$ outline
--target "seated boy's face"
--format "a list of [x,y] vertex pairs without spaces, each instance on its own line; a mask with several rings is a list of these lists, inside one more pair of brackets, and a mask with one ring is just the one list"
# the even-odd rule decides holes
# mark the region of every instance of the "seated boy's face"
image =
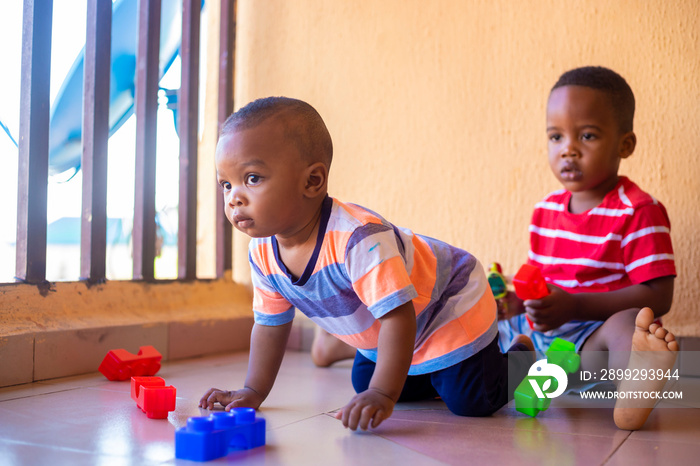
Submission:
[[215,160],[218,183],[223,193],[226,216],[235,228],[252,237],[266,237],[274,235],[284,235],[298,231],[298,207],[303,200],[304,172],[306,167],[295,145],[284,137],[284,126],[273,117],[252,128],[239,130],[221,137],[217,145]]
[[621,154],[621,144],[622,136],[609,98],[604,92],[583,86],[563,86],[552,91],[547,106],[547,130],[550,166],[554,174],[564,187],[571,192],[600,191],[606,192],[614,187],[618,179],[617,175]]

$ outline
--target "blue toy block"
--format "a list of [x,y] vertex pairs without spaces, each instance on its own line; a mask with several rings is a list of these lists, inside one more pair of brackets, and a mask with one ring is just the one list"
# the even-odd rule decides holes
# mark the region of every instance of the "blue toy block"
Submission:
[[215,429],[226,431],[226,442],[229,448],[236,450],[244,450],[254,448],[265,445],[265,420],[262,418],[256,418],[254,409],[250,408],[234,408],[229,412],[221,412],[213,413],[209,416],[214,418],[215,425]]
[[232,450],[243,450],[255,448],[265,444],[265,419],[256,417],[254,408],[234,408],[229,412],[221,412],[213,413],[207,417],[192,417],[188,419],[187,426],[177,430],[175,436],[176,458],[197,461],[207,461],[225,456]]
[[195,461],[207,461],[225,456],[229,450],[225,440],[225,435],[224,431],[217,431],[214,427],[214,420],[208,417],[190,417],[187,422],[187,426],[179,429],[175,432],[175,456],[179,459],[185,459]]
[[546,352],[547,361],[557,365],[563,369],[568,374],[576,372],[580,365],[580,356],[575,351],[575,347],[574,343],[556,337]]

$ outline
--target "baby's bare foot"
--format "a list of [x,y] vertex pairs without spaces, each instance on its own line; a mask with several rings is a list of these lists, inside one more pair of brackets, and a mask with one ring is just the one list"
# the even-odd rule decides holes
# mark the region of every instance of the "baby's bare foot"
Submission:
[[[649,377],[641,377],[642,374],[649,374],[652,370],[656,375],[659,369],[665,373],[673,367],[679,347],[674,335],[658,324],[653,323],[654,319],[653,311],[648,307],[640,310],[635,321],[635,329],[632,341],[632,349],[628,366],[632,373],[640,375],[639,380],[622,380],[617,392],[621,394],[660,392],[668,379],[655,377],[652,381]],[[614,422],[620,429],[629,430],[636,430],[642,427],[652,410],[657,400],[653,398],[635,398],[631,395],[625,398],[618,398],[614,411]]]
[[346,359],[354,358],[356,350],[347,344],[331,335],[319,327],[316,328],[311,350],[311,358],[315,365],[319,367],[327,367],[338,361]]

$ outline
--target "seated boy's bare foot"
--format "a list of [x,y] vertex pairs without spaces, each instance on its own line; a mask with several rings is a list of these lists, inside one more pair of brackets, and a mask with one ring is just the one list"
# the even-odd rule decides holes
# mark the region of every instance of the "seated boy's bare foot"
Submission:
[[[536,355],[534,345],[530,337],[525,335],[520,334],[515,337],[511,345],[511,349],[515,344],[520,344],[524,345],[527,349],[526,357],[527,367],[531,366],[536,360]],[[510,351],[509,349],[509,354],[513,354]]]
[[[622,380],[618,388],[619,394],[636,392],[660,392],[667,382],[666,378],[652,380],[642,377],[641,374],[648,373],[653,370],[655,375],[660,368],[665,373],[673,367],[679,347],[673,334],[654,322],[654,313],[649,307],[640,310],[635,321],[635,329],[632,341],[632,349],[628,366],[631,371],[640,375],[640,380]],[[618,428],[626,430],[636,430],[642,427],[652,410],[657,400],[653,398],[640,398],[628,397],[618,399],[615,405],[614,414],[614,421]]]
[[356,350],[319,327],[316,327],[315,334],[311,349],[311,358],[315,365],[319,367],[327,367],[338,361],[351,358],[354,358]]
[[512,343],[512,344],[516,344],[519,343],[523,344],[527,347],[529,351],[533,352],[535,351],[533,342],[532,341],[528,336],[520,334],[515,337]]

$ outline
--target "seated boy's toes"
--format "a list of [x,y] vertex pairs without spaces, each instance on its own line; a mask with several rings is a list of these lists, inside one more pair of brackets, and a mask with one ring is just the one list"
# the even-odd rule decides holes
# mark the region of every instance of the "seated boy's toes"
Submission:
[[652,310],[647,307],[643,307],[639,312],[636,317],[635,322],[636,327],[644,329],[648,329],[654,320],[654,314]]
[[674,334],[670,332],[667,332],[664,338],[667,344],[667,346],[670,351],[678,351],[679,349],[679,345],[675,338]]
[[648,329],[649,333],[654,334],[655,334],[657,330],[662,328],[659,324],[653,323],[648,327]]
[[[653,333],[656,338],[663,339],[667,336],[668,332],[665,328],[661,327],[660,327],[653,331]],[[651,333],[651,328],[650,331]]]

